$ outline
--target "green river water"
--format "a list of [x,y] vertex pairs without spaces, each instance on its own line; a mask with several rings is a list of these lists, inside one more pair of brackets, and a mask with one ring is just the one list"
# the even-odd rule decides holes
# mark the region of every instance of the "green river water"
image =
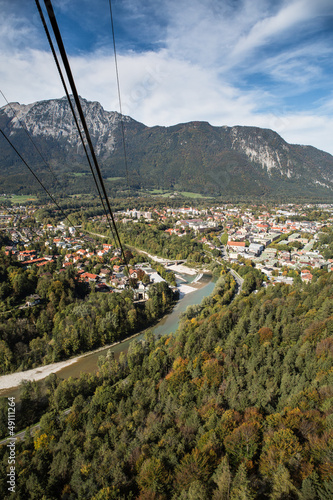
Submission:
[[[176,331],[179,323],[179,315],[186,310],[189,305],[193,305],[200,304],[203,298],[211,294],[215,285],[210,275],[204,275],[200,280],[202,287],[183,296],[177,303],[170,314],[159,321],[155,326],[150,329],[155,335],[162,335],[171,333]],[[66,379],[70,377],[78,377],[82,372],[89,373],[97,371],[97,363],[99,357],[106,354],[110,348],[117,358],[121,352],[127,352],[130,342],[144,338],[144,331],[133,338],[124,341],[112,347],[109,346],[96,352],[89,353],[83,357],[79,358],[76,362],[56,372],[61,379]],[[0,390],[0,397],[6,397],[13,396],[19,399],[19,388]],[[191,278],[188,281],[190,285]]]

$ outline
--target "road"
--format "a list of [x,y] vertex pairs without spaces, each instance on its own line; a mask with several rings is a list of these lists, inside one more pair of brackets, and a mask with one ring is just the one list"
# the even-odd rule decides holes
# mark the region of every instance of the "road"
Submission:
[[[36,433],[40,428],[40,424],[38,423],[33,426],[22,431],[21,431],[13,436],[8,437],[0,441],[0,445],[4,445],[8,442],[13,440],[13,439],[17,440],[19,437],[19,439],[24,441],[27,430],[29,430],[30,435],[34,436]],[[65,416],[69,414],[71,410],[71,408],[70,408],[63,411],[63,415]]]
[[[0,441],[0,445],[4,445],[8,442],[12,441],[13,439],[18,440],[16,439],[24,440],[27,429],[25,429],[25,430],[18,433],[14,436],[8,437]],[[40,429],[40,425],[38,424],[36,424],[36,425],[30,428],[30,433],[32,436]]]
[[238,289],[237,294],[239,294],[241,292],[244,280],[236,271],[230,268],[229,267],[229,272],[231,273],[235,280],[238,286]]
[[[223,263],[228,267],[228,271],[231,273],[235,280],[237,285],[237,295],[241,292],[244,280],[236,271],[229,267],[228,263],[224,260],[226,255],[225,252],[224,246],[222,246],[221,249],[221,257],[224,262]],[[206,251],[206,253],[210,259],[221,265],[222,263],[218,258],[213,257],[212,253],[208,251]]]

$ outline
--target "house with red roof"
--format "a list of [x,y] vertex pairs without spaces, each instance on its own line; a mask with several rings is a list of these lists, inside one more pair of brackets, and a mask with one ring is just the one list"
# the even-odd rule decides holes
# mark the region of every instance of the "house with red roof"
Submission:
[[258,228],[262,231],[267,232],[269,228],[270,227],[266,224],[260,223],[258,225],[257,223],[257,228]]
[[227,246],[233,249],[245,248],[246,244],[245,245],[245,241],[228,241],[227,244]]
[[51,259],[52,260],[47,260],[43,262],[41,262],[35,265],[37,265],[37,267],[41,267],[47,265],[49,263],[55,262],[55,261]]
[[130,277],[136,279],[138,278],[138,274],[136,270],[134,269],[129,269],[129,273]]
[[302,281],[308,282],[312,280],[313,276],[310,271],[305,270],[303,271],[302,269],[301,273],[301,277]]
[[99,278],[99,276],[98,275],[87,272],[83,272],[80,277],[85,281],[88,282],[97,282]]
[[18,261],[26,261],[30,260],[34,257],[35,257],[37,253],[36,252],[35,250],[23,250],[25,251],[20,251],[18,254],[18,258],[17,256]]

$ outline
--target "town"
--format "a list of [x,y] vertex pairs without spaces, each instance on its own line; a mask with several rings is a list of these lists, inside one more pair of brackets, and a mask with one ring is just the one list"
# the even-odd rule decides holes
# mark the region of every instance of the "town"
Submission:
[[[246,261],[265,275],[264,285],[278,283],[292,284],[296,278],[306,282],[311,281],[315,269],[327,268],[331,272],[333,259],[322,253],[318,246],[321,232],[332,225],[333,215],[333,205],[287,205],[268,208],[264,206],[240,206],[227,204],[206,208],[187,207],[173,208],[168,206],[146,210],[131,209],[115,212],[115,219],[122,233],[124,226],[128,232],[135,225],[148,229],[152,227],[171,238],[190,236],[197,244],[203,259],[197,259],[195,266],[199,272],[212,259],[217,259],[226,263],[243,265]],[[105,216],[90,217],[86,223],[71,227],[65,219],[57,223],[44,223],[35,216],[41,208],[34,205],[22,205],[1,209],[0,214],[1,230],[11,241],[4,248],[6,255],[11,254],[26,269],[34,265],[38,268],[56,269],[59,273],[70,267],[77,271],[80,280],[99,292],[112,292],[124,290],[131,283],[137,290],[135,297],[139,300],[147,299],[148,284],[165,281],[165,272],[163,277],[152,267],[143,254],[135,258],[131,251],[127,250],[129,266],[125,266],[120,249],[106,236],[107,222]],[[156,259],[167,268],[173,263],[187,259]],[[38,304],[39,296],[27,297],[27,306]],[[171,281],[175,284],[173,274]]]

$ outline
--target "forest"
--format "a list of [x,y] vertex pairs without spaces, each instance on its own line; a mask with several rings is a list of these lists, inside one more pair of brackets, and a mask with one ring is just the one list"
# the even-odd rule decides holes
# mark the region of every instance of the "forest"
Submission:
[[[123,242],[127,245],[135,247],[166,259],[170,259],[183,260],[187,259],[188,263],[208,263],[209,259],[204,256],[202,243],[196,241],[193,234],[184,234],[181,238],[176,235],[170,235],[165,232],[166,226],[161,225],[157,226],[152,224],[151,227],[144,223],[137,223],[135,224],[124,224],[118,226],[118,231]],[[96,224],[88,223],[83,228],[94,233],[106,234],[111,236],[105,226],[100,226]]]
[[319,240],[320,241],[316,242],[315,248],[319,249],[323,256],[328,259],[332,259],[333,257],[333,229],[329,227],[323,230],[320,235]]
[[[236,283],[223,268],[213,293],[199,305],[189,307],[182,317],[178,332],[157,339],[148,331],[143,342],[133,341],[127,353],[116,359],[111,351],[99,360],[99,373],[62,381],[54,374],[46,380],[47,404],[36,434],[16,443],[17,489],[14,498],[76,499],[91,498],[95,500],[110,499],[266,500],[328,500],[333,497],[332,462],[333,429],[332,402],[333,306],[333,274],[321,270],[309,284],[297,283],[292,287],[284,284],[263,287],[256,293],[245,292],[235,295]],[[8,448],[1,446],[0,494],[8,499],[6,480]],[[24,387],[23,405],[28,408],[39,403],[38,391],[31,385]]]

